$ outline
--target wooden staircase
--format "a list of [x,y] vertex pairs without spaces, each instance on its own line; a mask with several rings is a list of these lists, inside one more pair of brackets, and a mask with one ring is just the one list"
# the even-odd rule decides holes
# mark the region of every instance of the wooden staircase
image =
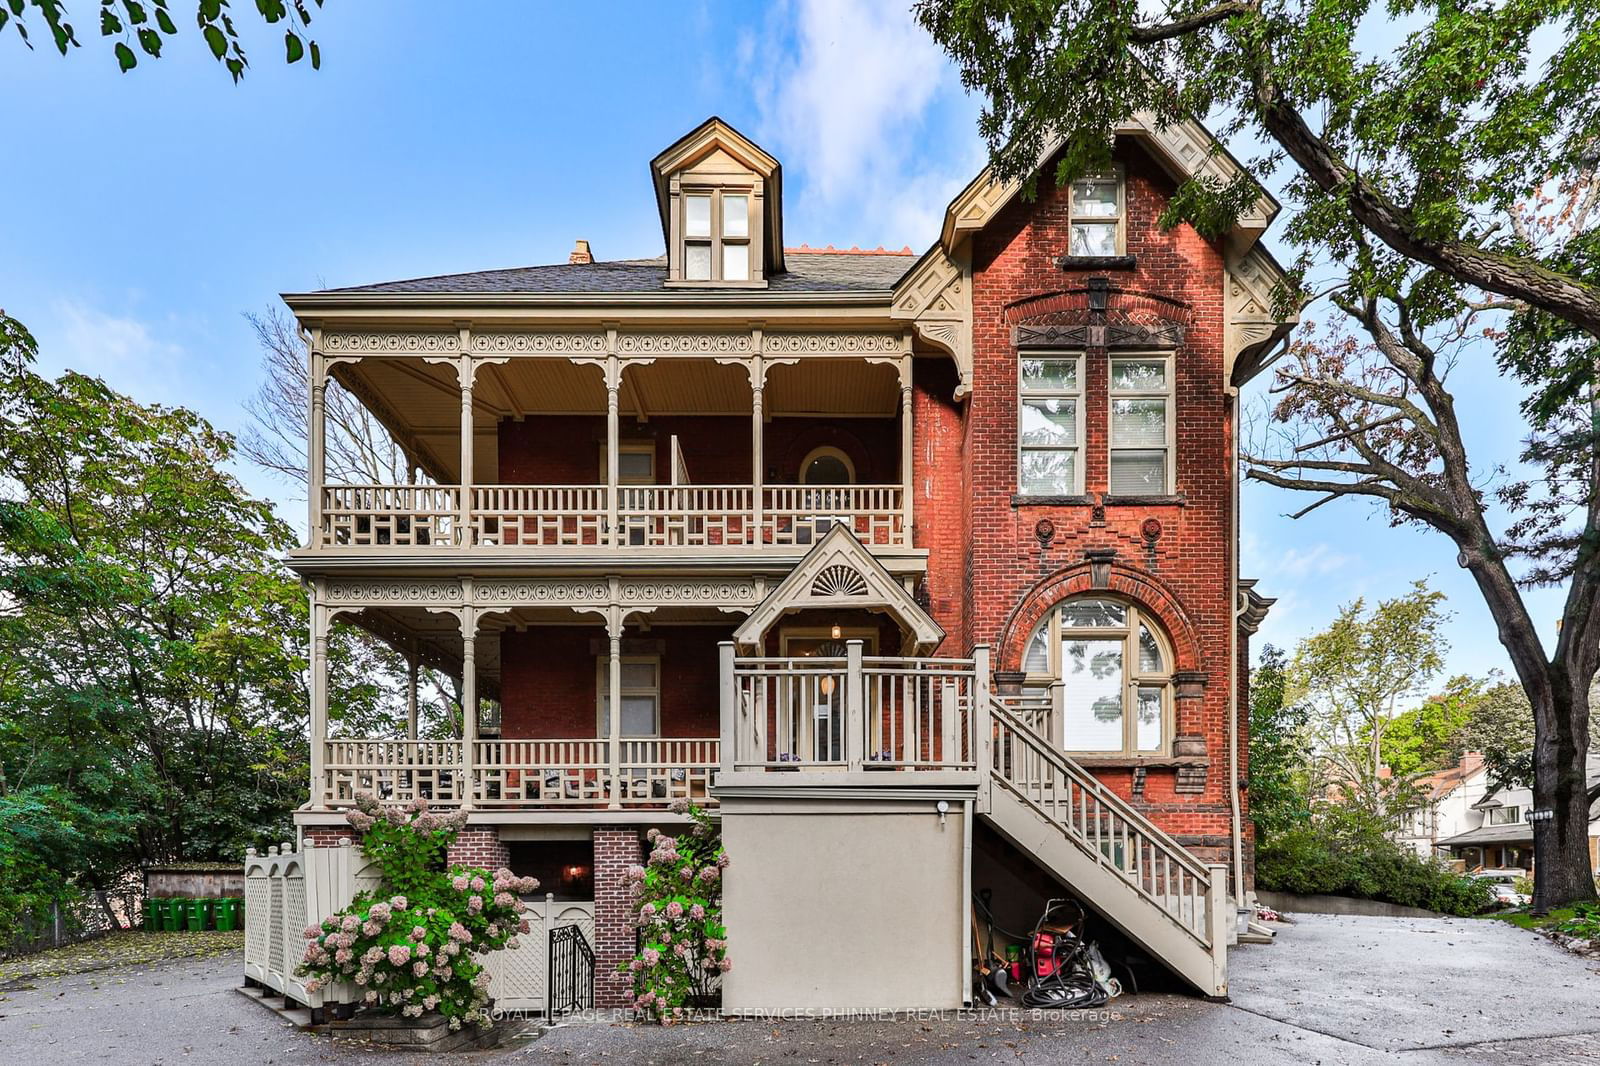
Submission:
[[[1205,865],[1125,801],[1060,752],[1002,700],[986,694],[979,708],[979,738],[989,749],[980,760],[979,815],[1020,850],[1070,888],[1082,900],[1153,957],[1207,997],[1227,996],[1227,930],[1234,916],[1227,899],[1227,867]],[[986,728],[982,721],[985,710],[991,722]]]

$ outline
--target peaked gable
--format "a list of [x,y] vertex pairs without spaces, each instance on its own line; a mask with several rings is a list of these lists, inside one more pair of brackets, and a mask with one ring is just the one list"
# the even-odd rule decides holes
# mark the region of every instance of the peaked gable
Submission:
[[793,611],[814,608],[855,609],[880,609],[893,615],[908,635],[912,654],[927,655],[942,641],[946,633],[843,524],[835,524],[734,632],[734,642],[742,648],[758,647],[769,629],[783,616]]

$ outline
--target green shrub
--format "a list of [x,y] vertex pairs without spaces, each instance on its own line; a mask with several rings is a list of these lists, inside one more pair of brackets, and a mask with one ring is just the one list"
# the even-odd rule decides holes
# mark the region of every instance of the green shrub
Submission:
[[670,809],[689,816],[690,828],[676,837],[649,830],[652,850],[646,864],[629,870],[635,925],[639,930],[640,952],[619,968],[632,984],[632,1005],[647,1016],[667,1022],[683,1016],[684,1010],[709,1006],[721,975],[732,968],[727,955],[727,931],[722,922],[722,873],[728,863],[716,825],[703,809],[678,799]]
[[1557,927],[1560,931],[1574,936],[1592,940],[1600,939],[1600,903],[1581,902],[1574,905],[1574,916],[1560,923]]
[[519,895],[536,889],[536,879],[516,877],[508,868],[496,872],[461,866],[444,869],[445,854],[467,817],[464,811],[437,816],[420,799],[405,808],[380,806],[370,795],[360,794],[348,820],[363,836],[362,849],[383,871],[379,891],[360,893],[347,908],[304,930],[309,943],[298,973],[309,978],[307,990],[346,980],[362,987],[364,1003],[383,1013],[412,1018],[437,1010],[454,1030],[466,1023],[490,1025],[487,973],[478,957],[501,948],[518,948],[517,935],[530,932]]
[[1346,808],[1324,807],[1310,823],[1281,831],[1257,845],[1257,884],[1263,889],[1299,894],[1324,894],[1374,900],[1462,916],[1476,915],[1494,907],[1491,887],[1484,881],[1456,874],[1437,861],[1426,859],[1389,839],[1371,818]]

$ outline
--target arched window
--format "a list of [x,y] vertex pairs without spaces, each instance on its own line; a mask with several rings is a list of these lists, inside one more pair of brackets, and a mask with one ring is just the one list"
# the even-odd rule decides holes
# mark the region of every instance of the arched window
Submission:
[[855,480],[855,470],[852,461],[842,450],[831,446],[821,446],[812,450],[803,460],[800,469],[802,484],[819,486],[853,484]]
[[1029,690],[1052,693],[1059,686],[1059,722],[1053,725],[1063,747],[1068,752],[1100,755],[1165,753],[1171,741],[1171,649],[1156,620],[1132,603],[1105,597],[1081,597],[1062,602],[1040,623],[1027,644],[1023,664]]

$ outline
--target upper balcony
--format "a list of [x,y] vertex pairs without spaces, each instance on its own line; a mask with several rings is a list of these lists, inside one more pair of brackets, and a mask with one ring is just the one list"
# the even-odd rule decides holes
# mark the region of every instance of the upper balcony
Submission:
[[[410,558],[466,553],[476,558],[579,557],[677,559],[760,555],[799,557],[838,524],[875,552],[907,552],[911,547],[911,337],[904,332],[775,334],[621,334],[616,329],[557,336],[541,345],[484,334],[439,334],[431,347],[397,336],[312,333],[310,542],[302,560],[363,557]],[[334,483],[327,475],[328,379],[349,392],[382,424],[404,455],[409,484]]]

